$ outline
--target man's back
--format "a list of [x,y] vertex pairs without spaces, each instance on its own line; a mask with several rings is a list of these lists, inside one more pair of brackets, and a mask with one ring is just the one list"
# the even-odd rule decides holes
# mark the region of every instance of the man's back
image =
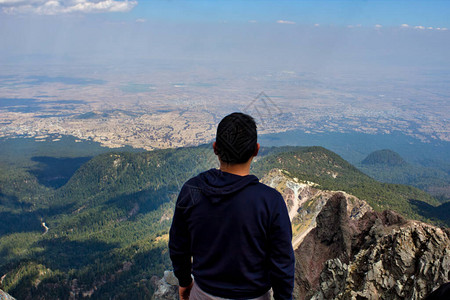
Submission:
[[[273,287],[276,298],[283,299],[289,298],[292,293],[294,268],[291,241],[292,236],[289,218],[285,204],[280,194],[275,190],[260,183],[254,175],[240,176],[212,169],[191,179],[184,185],[179,197],[172,227],[170,245],[172,257],[179,250],[185,253],[182,245],[187,245],[185,240],[178,241],[176,236],[189,236],[190,254],[193,258],[193,273],[195,281],[202,290],[213,295],[225,298],[257,298]],[[176,268],[174,263],[175,272],[178,273]]]

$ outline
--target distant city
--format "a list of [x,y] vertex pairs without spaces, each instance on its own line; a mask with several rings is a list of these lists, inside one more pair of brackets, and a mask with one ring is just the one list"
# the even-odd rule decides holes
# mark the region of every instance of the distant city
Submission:
[[202,66],[154,69],[150,72],[135,72],[129,67],[123,72],[119,69],[102,71],[101,66],[94,66],[61,72],[62,66],[47,66],[44,73],[27,68],[26,72],[20,72],[20,68],[3,70],[0,79],[0,138],[30,137],[38,140],[58,139],[58,135],[71,135],[81,140],[91,140],[112,148],[127,146],[147,149],[166,148],[196,145],[210,142],[214,138],[216,124],[224,115],[233,111],[244,111],[254,116],[258,124],[260,133],[274,133],[292,130],[301,130],[307,133],[340,132],[358,132],[372,134],[385,134],[399,132],[424,141],[450,141],[448,96],[450,92],[444,78],[441,83],[437,76],[427,75],[388,78],[379,74],[342,72],[324,74],[294,70],[240,72],[230,69],[215,74],[213,66]]

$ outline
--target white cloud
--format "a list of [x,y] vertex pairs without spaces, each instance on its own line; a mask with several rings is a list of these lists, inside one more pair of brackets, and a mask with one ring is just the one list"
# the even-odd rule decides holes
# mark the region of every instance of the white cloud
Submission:
[[313,25],[316,27],[319,27],[321,25],[317,23]]
[[137,23],[145,23],[147,20],[143,18],[139,18],[134,21]]
[[35,1],[18,0],[0,0],[0,5],[7,5],[11,6],[12,5],[16,5],[21,3],[32,2],[37,2]]
[[420,30],[426,30],[424,29],[432,30],[436,30],[440,31],[445,30],[449,30],[446,28],[436,27],[428,26],[428,27],[420,25],[415,26],[411,26],[407,24],[403,24],[399,26],[402,28],[412,28]]
[[449,29],[447,28],[443,27],[445,28],[441,28],[441,30],[446,31]]
[[0,7],[4,13],[13,14],[28,14],[51,15],[75,13],[93,13],[116,12],[126,12],[131,10],[137,5],[137,1],[133,0],[0,0]]
[[295,22],[286,20],[278,20],[277,23],[282,24],[297,24]]
[[249,20],[248,23],[257,23],[257,21],[255,20]]
[[378,24],[377,24],[373,27],[378,28],[382,28],[382,25]]

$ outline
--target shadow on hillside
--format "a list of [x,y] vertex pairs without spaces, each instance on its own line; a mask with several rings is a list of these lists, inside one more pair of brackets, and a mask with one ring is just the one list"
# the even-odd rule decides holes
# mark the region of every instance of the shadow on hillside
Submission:
[[7,234],[23,232],[41,231],[43,232],[41,224],[40,219],[35,213],[20,213],[4,212],[0,212],[0,236]]
[[37,210],[29,212],[29,211],[16,212],[6,211],[0,212],[0,236],[7,234],[36,231],[44,233],[44,229],[40,222],[44,221],[45,223],[45,218],[53,216],[63,212],[71,210],[73,208],[73,204],[69,204],[62,206]]
[[409,201],[419,214],[427,218],[440,221],[450,228],[450,202],[444,203],[436,207],[422,201],[411,199]]
[[[19,281],[17,286],[8,291],[18,299],[67,299],[69,292],[72,288],[74,274],[80,274],[71,272],[82,269],[89,271],[91,280],[87,282],[90,287],[94,284],[93,279],[95,278],[100,281],[105,279],[98,277],[106,275],[98,272],[108,264],[111,264],[110,259],[110,254],[111,250],[117,248],[118,244],[111,244],[95,240],[79,241],[73,241],[63,238],[57,238],[49,240],[44,240],[36,243],[31,247],[42,247],[43,251],[37,254],[30,260],[24,260],[14,266],[15,269],[22,268],[22,272],[27,272],[18,274]],[[44,275],[41,271],[46,268],[60,272]],[[75,294],[77,299],[85,298],[80,295]],[[37,264],[42,264],[41,269],[36,268]],[[39,285],[34,284],[39,281]],[[107,299],[102,296],[101,299]]]
[[[165,270],[170,269],[171,265],[167,249],[165,245],[157,245],[152,249],[140,250],[138,245],[131,245],[116,251],[120,245],[107,243],[95,240],[73,241],[63,238],[58,238],[39,242],[32,247],[43,247],[44,251],[37,254],[27,270],[33,272],[33,265],[42,264],[44,268],[48,268],[58,272],[52,273],[49,277],[43,278],[35,272],[30,276],[24,275],[19,284],[20,288],[15,288],[9,291],[19,299],[30,299],[30,291],[33,295],[32,299],[66,299],[69,291],[73,286],[73,278],[77,278],[76,286],[81,287],[86,290],[93,288],[94,293],[90,298],[97,299],[130,299],[130,294],[132,299],[150,299],[154,291],[150,280],[154,274],[162,278]],[[43,279],[37,287],[33,284],[39,277]],[[26,262],[21,262],[20,266],[25,266]],[[82,298],[80,293],[75,298]],[[19,266],[15,264],[14,268]]]
[[106,202],[107,205],[115,206],[120,210],[128,212],[129,218],[137,214],[145,214],[149,212],[157,209],[162,204],[167,202],[171,200],[170,196],[176,192],[174,190],[167,187],[165,187],[155,190],[145,190],[129,194],[119,196],[111,199]]
[[104,258],[106,252],[118,247],[120,246],[115,243],[107,243],[97,240],[75,241],[69,240],[65,238],[54,238],[52,239],[45,240],[38,242],[36,246],[44,248],[43,255],[38,258],[39,261],[47,267],[53,270],[68,271],[72,269],[79,269]]
[[162,277],[165,270],[172,269],[172,264],[170,260],[169,253],[167,247],[158,247],[143,253],[138,253],[134,258],[136,268],[140,269],[143,271],[148,270],[152,270],[152,275],[156,275]]
[[82,165],[91,159],[92,157],[61,158],[43,156],[36,156],[31,158],[32,161],[39,163],[37,167],[29,171],[32,175],[36,176],[39,183],[47,187],[50,187],[55,189],[60,187],[66,184],[72,176],[78,169]]
[[[95,299],[99,298],[104,299],[129,299],[131,293],[135,299],[150,299],[154,290],[151,284],[151,278],[155,275],[159,277],[163,276],[165,270],[171,269],[171,264],[168,253],[165,247],[157,247],[148,251],[138,253],[131,258],[127,258],[128,261],[134,261],[130,268],[130,269],[124,272],[116,272],[113,280],[110,281],[100,287],[92,296]],[[136,283],[130,286],[130,282]]]
[[31,203],[19,202],[17,196],[5,194],[0,191],[0,205],[4,206],[10,209],[28,209],[31,207]]

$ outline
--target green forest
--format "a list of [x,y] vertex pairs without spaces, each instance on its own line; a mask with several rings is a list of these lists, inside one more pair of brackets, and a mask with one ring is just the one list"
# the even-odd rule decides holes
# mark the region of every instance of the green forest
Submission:
[[360,170],[378,181],[408,185],[416,187],[427,192],[435,197],[441,203],[450,201],[450,175],[445,168],[428,167],[417,164],[411,164],[406,161],[397,153],[391,150],[385,149],[372,152],[356,166]]
[[[182,185],[186,180],[204,170],[217,166],[217,160],[209,144],[203,146],[140,152],[121,151],[101,153],[91,158],[84,153],[67,157],[29,158],[15,164],[10,162],[0,162],[0,273],[2,277],[0,288],[18,299],[68,299],[71,294],[74,298],[115,299],[148,299],[153,293],[151,282],[152,276],[162,276],[164,270],[171,268],[167,250],[168,232],[177,195]],[[366,175],[334,153],[322,147],[274,147],[261,149],[260,153],[253,165],[252,172],[260,178],[274,168],[283,170],[292,177],[317,183],[320,189],[345,191],[365,200],[377,210],[392,209],[407,217],[449,227],[449,207],[419,189],[405,185],[381,183]],[[59,176],[63,178],[59,181],[52,180]]]

